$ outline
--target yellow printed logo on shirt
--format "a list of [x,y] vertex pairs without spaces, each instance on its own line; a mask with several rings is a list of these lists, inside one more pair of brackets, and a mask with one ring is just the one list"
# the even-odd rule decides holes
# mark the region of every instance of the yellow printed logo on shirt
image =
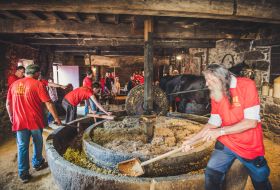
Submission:
[[16,86],[16,94],[19,95],[24,95],[25,91],[25,85],[24,87],[23,83],[18,83],[20,84]]
[[238,100],[238,96],[234,96],[232,99],[232,104],[237,107],[241,106],[241,105]]

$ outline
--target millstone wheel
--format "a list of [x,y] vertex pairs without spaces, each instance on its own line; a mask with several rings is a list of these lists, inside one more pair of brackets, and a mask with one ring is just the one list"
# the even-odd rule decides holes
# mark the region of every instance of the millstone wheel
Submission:
[[[144,112],[144,107],[143,109],[144,101],[144,85],[141,85],[137,86],[132,89],[131,90],[127,97],[125,105],[126,109],[128,115],[142,115]],[[168,111],[168,101],[166,96],[164,92],[157,86],[153,86],[153,110],[156,114],[161,115],[166,115]]]

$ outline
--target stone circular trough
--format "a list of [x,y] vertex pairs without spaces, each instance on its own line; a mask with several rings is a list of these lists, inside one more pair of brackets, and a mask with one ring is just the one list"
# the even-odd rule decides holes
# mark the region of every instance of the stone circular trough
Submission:
[[[207,163],[209,155],[212,150],[211,143],[206,143],[201,147],[197,148],[193,150],[188,153],[183,153],[181,152],[166,158],[145,166],[144,168],[145,172],[144,176],[147,177],[171,176],[175,175],[182,174],[192,171],[196,171],[204,168]],[[93,138],[94,131],[98,128],[103,128],[103,123],[89,127],[84,133],[83,140],[83,147],[86,154],[89,159],[94,163],[100,167],[112,170],[115,170],[120,162],[135,158],[137,158],[142,162],[152,158],[154,156],[148,155],[144,155],[140,153],[128,153],[125,151],[114,150],[106,148],[101,145],[97,142]],[[166,117],[160,116],[160,118],[166,122],[166,120],[178,121],[183,123],[183,122],[187,121],[179,118]],[[202,125],[192,121],[187,122],[192,123],[198,128],[202,127]],[[115,124],[116,122],[114,121],[109,123]],[[137,117],[134,117],[136,121],[137,121]],[[139,124],[136,128],[140,128]],[[106,135],[111,136],[107,132]],[[126,133],[125,129],[122,128]],[[139,134],[136,135],[139,136]]]
[[[62,127],[52,133],[46,140],[46,149],[48,162],[52,175],[60,189],[66,190],[69,189],[87,189],[100,190],[104,189],[109,190],[113,189],[122,190],[137,190],[135,189],[144,190],[149,189],[168,190],[177,189],[175,190],[186,189],[204,189],[204,175],[200,174],[192,173],[169,176],[169,175],[162,177],[137,177],[117,176],[109,174],[106,175],[98,172],[82,168],[65,160],[62,155],[66,150],[70,143],[78,134],[76,127],[68,126],[66,127]],[[226,180],[225,189],[232,190],[244,189],[247,179],[246,169],[241,165],[239,161],[235,161],[226,176]],[[87,132],[98,126],[102,125],[102,121],[89,127],[86,132]]]

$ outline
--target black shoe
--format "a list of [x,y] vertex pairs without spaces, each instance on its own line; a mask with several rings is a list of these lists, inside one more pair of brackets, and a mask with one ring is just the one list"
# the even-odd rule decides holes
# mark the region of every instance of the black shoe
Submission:
[[25,174],[19,177],[22,183],[28,183],[32,177],[29,173],[27,174]]
[[40,165],[34,166],[33,165],[33,169],[36,169],[34,170],[39,171],[48,167],[48,163],[44,160],[46,159],[43,159]]

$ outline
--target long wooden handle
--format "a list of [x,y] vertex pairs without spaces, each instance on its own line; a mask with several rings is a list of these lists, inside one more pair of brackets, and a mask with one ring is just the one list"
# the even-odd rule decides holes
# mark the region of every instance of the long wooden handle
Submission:
[[[183,150],[184,147],[180,147],[180,148],[175,149],[164,154],[158,156],[149,160],[145,161],[141,163],[141,166],[144,166],[154,162],[165,158],[171,156],[171,155],[179,152]],[[191,145],[189,146],[193,146],[200,142],[203,138],[204,137],[201,137],[199,138],[193,142],[189,144]]]
[[81,121],[85,119],[90,118],[89,116],[85,116],[80,118],[79,118],[70,122],[66,123],[68,125]]
[[170,156],[171,155],[179,152],[182,151],[183,147],[182,147],[175,149],[164,154],[158,156],[149,160],[145,161],[141,163],[141,166],[144,166],[154,162],[165,158]]
[[87,114],[87,116],[95,118],[99,118],[104,119],[112,120],[116,117],[113,115],[99,114],[91,114],[93,113],[89,114],[91,113]]

